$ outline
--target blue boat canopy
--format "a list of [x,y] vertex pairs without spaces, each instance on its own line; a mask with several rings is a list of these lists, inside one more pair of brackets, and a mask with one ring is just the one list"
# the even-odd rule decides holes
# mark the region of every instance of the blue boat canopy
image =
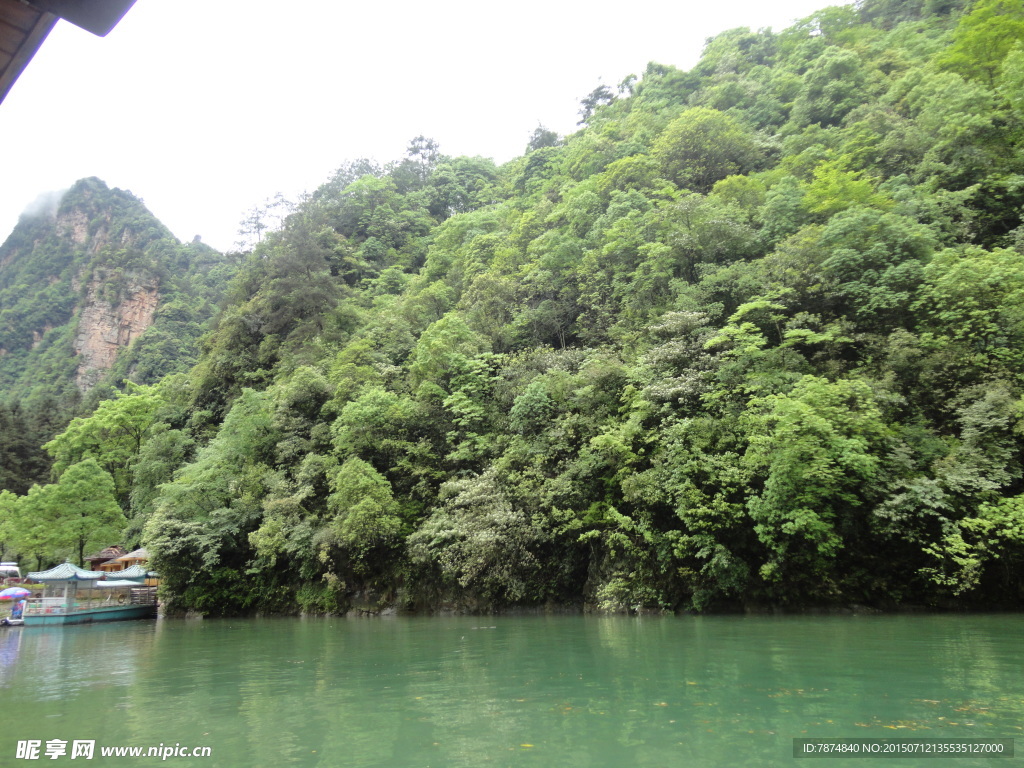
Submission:
[[156,577],[156,572],[148,571],[143,565],[134,565],[121,571],[110,571],[106,573],[108,579],[112,578],[117,579],[144,579],[148,577]]
[[82,569],[68,562],[66,562],[48,570],[40,572],[31,572],[26,575],[27,578],[37,582],[58,581],[94,581],[105,575],[98,572],[90,571]]

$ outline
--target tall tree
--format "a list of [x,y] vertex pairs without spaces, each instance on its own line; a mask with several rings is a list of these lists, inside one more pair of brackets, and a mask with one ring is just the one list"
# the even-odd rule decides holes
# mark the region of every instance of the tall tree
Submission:
[[98,549],[121,541],[127,521],[115,498],[115,483],[110,474],[94,459],[89,458],[67,468],[54,487],[49,499],[55,510],[56,535],[60,544],[73,547],[77,555],[78,565],[85,566],[84,556],[87,550]]
[[660,162],[662,171],[667,178],[675,182],[681,187],[704,193],[709,192],[716,182],[729,176],[750,171],[755,167],[759,154],[753,135],[734,118],[728,114],[704,107],[695,107],[684,111],[667,126],[652,148],[653,155]]
[[940,62],[944,66],[968,76],[981,79],[990,87],[994,86],[1004,59],[1013,46],[1024,39],[1024,0],[978,0],[970,12],[961,18],[954,32],[954,42]]

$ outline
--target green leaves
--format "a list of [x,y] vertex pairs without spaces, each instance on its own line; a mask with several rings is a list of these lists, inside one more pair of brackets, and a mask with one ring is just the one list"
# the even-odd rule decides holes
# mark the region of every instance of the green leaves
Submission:
[[130,472],[145,439],[156,422],[158,412],[167,404],[158,386],[129,385],[127,391],[117,393],[113,399],[102,401],[92,415],[74,419],[64,431],[44,446],[54,460],[53,472],[59,475],[73,464],[87,458],[94,459],[116,478],[118,499],[127,499],[131,483]]
[[[328,500],[328,508],[334,517],[328,524],[333,536],[325,540],[321,547],[329,541],[341,548],[350,559],[355,572],[365,576],[390,572],[394,567],[394,555],[402,540],[403,526],[389,483],[367,463],[357,458],[349,458],[338,470],[331,481],[331,494]],[[320,556],[325,559],[331,554],[322,547]]]
[[954,42],[940,62],[943,66],[971,77],[982,79],[989,85],[993,85],[1006,55],[1013,46],[1024,38],[1024,4],[1019,0],[978,0],[970,12],[961,18],[954,32]]
[[1016,251],[1001,249],[987,251],[972,245],[961,249],[948,249],[939,253],[924,270],[924,284],[914,308],[922,314],[920,327],[924,345],[937,351],[955,350],[956,358],[948,361],[948,368],[962,370],[969,380],[978,375],[1020,377],[1023,359],[1020,352],[1024,336],[1024,258]]
[[461,587],[467,594],[489,601],[517,601],[537,595],[536,581],[542,566],[535,552],[545,536],[521,510],[512,506],[492,469],[480,476],[450,481],[442,489],[442,503],[409,539],[409,552],[413,563],[426,570],[436,570],[443,585]]
[[765,581],[784,583],[781,595],[796,591],[826,596],[840,575],[835,572],[836,553],[844,546],[843,534],[862,513],[856,511],[878,494],[876,488],[882,474],[882,459],[890,433],[867,383],[851,380],[832,383],[818,377],[806,376],[787,394],[754,399],[743,419],[751,437],[743,460],[761,479],[761,490],[750,497],[747,508],[759,539],[769,553],[759,572]]
[[72,557],[82,566],[85,554],[122,540],[126,519],[114,496],[114,481],[95,459],[88,458],[67,468],[56,483],[43,486],[34,485],[25,496],[16,500],[11,496],[6,497],[0,510],[0,522],[6,516],[6,529],[20,551],[36,555],[43,562]]
[[749,171],[757,164],[760,154],[752,134],[733,118],[725,113],[703,107],[695,107],[684,111],[667,126],[652,148],[652,155],[659,161],[664,176],[681,187],[704,193],[708,192],[716,182],[729,176]]
[[55,517],[57,540],[63,543],[71,543],[77,550],[78,562],[83,565],[86,551],[101,549],[112,541],[120,541],[126,524],[126,519],[114,496],[114,479],[93,459],[86,459],[65,469],[47,501],[52,507],[51,516]]
[[1005,582],[1004,588],[1019,587],[1020,578],[1011,576],[1024,559],[1024,496],[1015,496],[1002,499],[996,503],[982,505],[976,515],[968,517],[949,527],[940,541],[925,548],[925,552],[935,560],[935,564],[921,569],[922,573],[935,584],[954,595],[968,594],[977,590],[985,578],[1002,577]]
[[813,180],[808,187],[804,197],[804,203],[810,212],[828,217],[852,207],[863,206],[885,210],[894,206],[893,201],[876,192],[870,180],[861,178],[862,172],[848,170],[848,159],[842,158],[838,160],[824,163],[815,168]]
[[[833,46],[824,50],[813,62],[803,78],[803,85],[793,107],[792,120],[802,125],[817,124],[824,126],[837,125],[845,115],[864,100],[864,90],[868,80],[861,59],[856,52]],[[840,11],[840,7],[829,10]]]

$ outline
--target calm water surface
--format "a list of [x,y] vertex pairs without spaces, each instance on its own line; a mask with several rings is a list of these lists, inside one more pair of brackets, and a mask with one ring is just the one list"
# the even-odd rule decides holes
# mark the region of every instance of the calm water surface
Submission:
[[[793,760],[793,737],[924,737],[1017,738],[1018,755],[1024,754],[1024,615],[943,616],[602,618],[577,616],[472,618],[171,620],[49,629],[0,629],[0,766],[41,764],[15,758],[19,739],[92,739],[99,745],[155,746],[176,744],[212,747],[209,758],[132,759],[44,760],[47,765],[323,766],[408,768],[505,766],[545,768],[663,766],[850,766],[850,760]],[[1012,766],[1015,760],[873,759],[852,765]]]

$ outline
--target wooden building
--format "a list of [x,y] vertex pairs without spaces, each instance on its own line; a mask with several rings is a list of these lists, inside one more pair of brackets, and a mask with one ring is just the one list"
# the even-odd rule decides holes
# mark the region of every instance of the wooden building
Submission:
[[95,554],[85,558],[84,559],[90,569],[94,571],[99,570],[103,570],[102,565],[126,554],[126,550],[119,546],[115,545],[106,548]]
[[125,554],[123,554],[99,566],[100,570],[110,573],[116,573],[137,565],[141,566],[145,566],[149,559],[148,550],[141,548]]

